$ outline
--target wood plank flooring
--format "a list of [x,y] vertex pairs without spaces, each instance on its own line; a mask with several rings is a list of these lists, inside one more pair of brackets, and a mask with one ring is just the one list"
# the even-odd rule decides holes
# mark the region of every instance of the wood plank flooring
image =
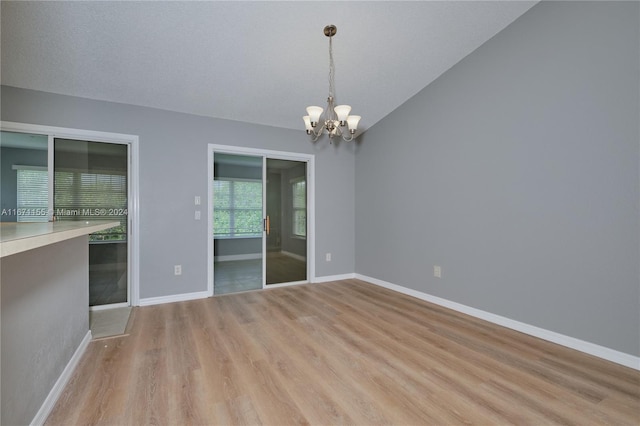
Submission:
[[127,336],[91,343],[73,376],[48,419],[46,425],[240,424],[255,425],[311,424],[316,425],[353,424],[361,425],[392,424],[402,425],[513,424],[639,425],[640,421],[640,372],[633,370],[357,280],[347,280],[329,283],[293,286],[134,309]]

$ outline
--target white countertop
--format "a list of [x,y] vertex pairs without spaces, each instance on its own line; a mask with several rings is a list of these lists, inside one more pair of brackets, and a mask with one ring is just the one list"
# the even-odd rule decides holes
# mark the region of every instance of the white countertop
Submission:
[[0,258],[51,244],[114,227],[121,224],[117,221],[61,221],[59,222],[31,223],[17,222],[6,222],[0,223]]

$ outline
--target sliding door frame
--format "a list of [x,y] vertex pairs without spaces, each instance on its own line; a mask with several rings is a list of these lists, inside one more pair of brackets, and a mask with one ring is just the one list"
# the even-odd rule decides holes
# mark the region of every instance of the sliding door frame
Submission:
[[[53,171],[53,138],[82,140],[84,141],[123,144],[128,145],[129,153],[128,206],[128,223],[129,235],[128,274],[129,280],[128,301],[131,306],[138,306],[140,298],[139,277],[139,146],[139,136],[133,135],[69,128],[57,127],[5,121],[0,121],[0,130],[21,133],[37,134],[48,136],[49,145],[48,149],[49,193],[53,195],[53,180],[51,175]],[[49,211],[53,212],[53,196],[49,196]]]
[[[306,163],[307,191],[307,279],[307,283],[315,282],[315,155],[272,150],[213,144],[208,144],[208,153],[207,157],[208,165],[208,211],[207,215],[208,221],[208,284],[207,291],[210,297],[214,295],[214,249],[213,226],[213,214],[214,208],[213,201],[214,153],[263,157],[263,179],[264,181],[266,159],[276,159],[302,162]],[[299,282],[269,285],[268,288],[299,284]],[[263,257],[265,253],[265,240],[263,231],[262,245]],[[265,279],[263,275],[263,289]],[[264,202],[263,204],[263,215],[264,213]],[[265,260],[263,258],[263,269]]]

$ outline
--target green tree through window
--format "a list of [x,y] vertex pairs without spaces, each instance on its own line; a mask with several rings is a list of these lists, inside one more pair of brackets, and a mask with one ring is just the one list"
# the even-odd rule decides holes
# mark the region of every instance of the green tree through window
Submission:
[[303,176],[292,181],[293,219],[292,223],[293,223],[292,231],[295,236],[302,237],[306,237],[306,229],[307,225],[306,220],[306,182]]
[[249,237],[260,236],[262,232],[262,185],[260,181],[225,179],[215,179],[213,189],[214,211],[214,237],[231,238]]

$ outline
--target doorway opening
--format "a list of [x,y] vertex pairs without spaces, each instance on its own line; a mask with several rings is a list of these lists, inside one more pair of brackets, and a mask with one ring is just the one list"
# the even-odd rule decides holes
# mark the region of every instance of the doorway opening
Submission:
[[[138,136],[8,122],[2,122],[1,147],[3,160],[2,175],[2,204],[13,206],[12,211],[21,212],[32,212],[31,216],[27,215],[5,216],[2,220],[22,221],[117,220],[121,226],[89,236],[89,281],[87,309],[91,311],[127,307],[139,304],[139,278],[138,265],[139,253],[137,197],[138,191]],[[11,187],[11,191],[4,192],[7,185]],[[5,167],[5,160],[12,163]]]
[[265,281],[268,286],[281,283],[302,282],[308,281],[307,272],[307,183],[306,162],[267,158],[266,163],[267,173],[266,188],[267,199],[266,208],[267,227],[266,232],[266,272]]
[[314,270],[313,257],[309,255],[313,250],[313,156],[298,154],[215,145],[209,145],[209,292],[216,295],[276,286],[310,282]]
[[129,152],[128,145],[58,138],[54,138],[53,169],[53,221],[64,221],[110,220],[119,222],[120,226],[89,235],[89,307],[104,307],[110,305],[129,306],[128,255],[128,208]]

